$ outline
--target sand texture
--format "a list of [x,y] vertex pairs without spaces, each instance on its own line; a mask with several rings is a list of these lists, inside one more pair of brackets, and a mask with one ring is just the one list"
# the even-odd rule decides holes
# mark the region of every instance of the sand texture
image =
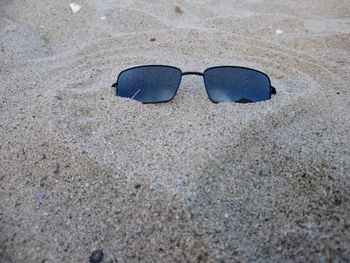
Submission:
[[[0,0],[0,262],[88,262],[92,251],[102,249],[106,262],[349,262],[350,256],[350,9],[349,0],[287,1],[273,0],[81,0],[74,2],[80,9],[74,13],[67,0]],[[174,100],[166,104],[148,105],[116,97],[111,86],[121,69],[144,64],[164,64],[178,67],[185,71],[202,71],[209,67],[221,65],[236,65],[252,67],[267,73],[278,92],[270,101],[252,104],[214,104],[207,98],[202,77],[186,75]]]

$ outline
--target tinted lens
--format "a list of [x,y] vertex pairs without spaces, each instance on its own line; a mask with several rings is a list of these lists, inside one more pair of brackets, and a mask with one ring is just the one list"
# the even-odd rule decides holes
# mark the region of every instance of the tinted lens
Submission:
[[182,73],[180,69],[166,66],[143,66],[129,69],[120,73],[117,83],[117,96],[125,97],[147,103],[165,102],[171,100],[175,95],[181,81]]
[[217,67],[208,69],[204,73],[204,81],[207,92],[210,99],[215,102],[240,102],[244,103],[249,102],[255,102],[267,100],[271,99],[271,86],[269,77],[263,73],[252,69],[237,67]]

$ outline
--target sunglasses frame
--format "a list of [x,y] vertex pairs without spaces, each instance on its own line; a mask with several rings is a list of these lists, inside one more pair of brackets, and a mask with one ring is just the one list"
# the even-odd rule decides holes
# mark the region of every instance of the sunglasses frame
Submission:
[[211,102],[216,103],[214,104],[221,103],[212,100],[209,95],[204,76],[206,72],[207,71],[212,69],[221,68],[235,68],[251,70],[256,72],[262,74],[267,77],[270,87],[270,96],[268,100],[270,100],[272,96],[276,94],[277,93],[275,88],[271,85],[271,81],[268,75],[258,70],[246,67],[238,66],[216,66],[205,69],[203,73],[195,71],[187,71],[183,72],[180,68],[174,66],[155,64],[153,65],[144,65],[132,67],[124,70],[119,73],[117,80],[111,87],[117,88],[116,89],[116,96],[118,96],[118,84],[120,76],[125,72],[131,70],[139,68],[152,67],[166,67],[175,69],[180,71],[181,73],[181,77],[176,90],[173,97],[166,101],[152,102],[141,102],[144,104],[154,104],[165,103],[170,101],[173,100],[176,95],[179,88],[181,86],[182,76],[191,75],[193,75],[202,76],[207,95]]

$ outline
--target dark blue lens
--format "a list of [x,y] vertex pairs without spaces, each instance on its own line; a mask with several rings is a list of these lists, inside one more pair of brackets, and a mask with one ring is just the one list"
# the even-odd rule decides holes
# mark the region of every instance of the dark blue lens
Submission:
[[117,95],[120,96],[140,101],[144,103],[150,103],[165,102],[171,100],[175,95],[181,81],[182,73],[180,69],[174,67],[164,66],[156,66],[142,66],[129,69],[120,73],[117,83]]
[[271,99],[271,85],[269,77],[264,73],[251,69],[239,67],[228,66],[226,67],[216,67],[207,69],[204,73],[204,80],[206,89],[209,97],[212,101],[217,103],[222,102],[240,102],[244,103],[251,102],[257,102]]

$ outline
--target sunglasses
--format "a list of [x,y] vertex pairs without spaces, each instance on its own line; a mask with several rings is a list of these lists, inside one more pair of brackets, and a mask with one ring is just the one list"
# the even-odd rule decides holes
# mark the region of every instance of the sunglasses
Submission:
[[116,88],[116,95],[119,96],[139,101],[143,103],[158,103],[171,101],[175,96],[181,82],[182,76],[189,75],[197,75],[203,77],[206,91],[210,100],[215,103],[225,102],[246,103],[258,102],[271,99],[271,95],[276,93],[276,89],[271,86],[270,78],[264,73],[254,69],[236,66],[222,66],[207,68],[204,73],[196,72],[182,72],[181,69],[172,66],[160,65],[145,65],[127,69],[121,72],[118,77],[116,82],[111,86]]

